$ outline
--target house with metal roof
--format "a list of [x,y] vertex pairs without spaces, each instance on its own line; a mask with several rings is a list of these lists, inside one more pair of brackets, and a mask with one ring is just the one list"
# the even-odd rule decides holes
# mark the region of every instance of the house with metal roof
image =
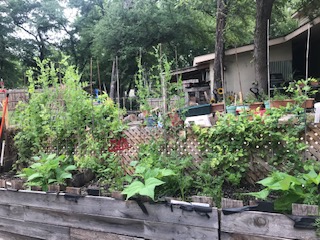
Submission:
[[[270,80],[270,91],[286,82],[305,78],[306,76],[311,77],[320,78],[320,16],[312,21],[307,21],[303,17],[299,22],[299,27],[292,32],[284,36],[269,40],[269,58]],[[225,50],[224,75],[224,90],[237,93],[242,91],[244,97],[250,92],[250,88],[255,87],[255,74],[253,54],[254,46],[252,43],[241,47]],[[189,97],[193,97],[197,99],[198,103],[202,103],[208,100],[208,96],[212,96],[214,82],[213,65],[215,58],[215,53],[195,57],[193,63],[192,67],[187,68],[174,71],[172,75],[181,76],[185,83],[185,89]]]

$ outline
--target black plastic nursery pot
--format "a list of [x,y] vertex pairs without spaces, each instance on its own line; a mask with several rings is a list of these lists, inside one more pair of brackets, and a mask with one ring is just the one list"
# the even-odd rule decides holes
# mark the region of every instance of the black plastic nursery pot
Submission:
[[186,115],[184,116],[189,117],[202,115],[206,115],[211,113],[211,104],[202,104],[204,105],[200,105],[189,107],[186,109]]

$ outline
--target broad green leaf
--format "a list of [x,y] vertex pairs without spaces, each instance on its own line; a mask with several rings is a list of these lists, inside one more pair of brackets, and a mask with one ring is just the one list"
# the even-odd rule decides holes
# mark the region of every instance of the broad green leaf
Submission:
[[143,174],[146,170],[146,168],[142,166],[138,165],[135,170],[135,174]]
[[258,192],[245,193],[244,195],[254,196],[255,197],[259,199],[265,200],[268,196],[270,192],[267,188],[265,189],[264,189]]
[[35,163],[31,165],[30,168],[34,169],[37,168],[41,167],[43,165],[40,163]]
[[138,161],[131,161],[129,165],[133,167],[137,165],[138,163]]
[[274,205],[275,210],[282,211],[290,211],[292,208],[292,203],[300,203],[301,199],[302,199],[301,196],[298,195],[294,193],[291,192],[287,194],[283,196],[282,196],[275,200]]
[[40,173],[36,173],[32,174],[32,175],[28,177],[27,181],[29,182],[34,180],[35,179],[43,177],[44,176]]
[[150,187],[152,186],[148,187],[146,186],[140,190],[139,193],[142,196],[147,196],[151,198],[153,200],[154,200],[155,188],[156,187]]
[[[278,183],[280,187],[279,191],[280,190],[284,190],[285,191],[289,189],[291,184],[290,178],[287,178],[283,179],[284,180],[278,182]],[[271,188],[274,186],[270,186],[270,189],[274,189],[276,188]]]
[[127,195],[126,200],[127,200],[131,197],[137,194],[141,189],[145,187],[145,185],[141,182],[137,180],[136,180],[130,184],[131,185],[126,186],[124,190],[123,189],[122,194],[126,194]]
[[58,181],[55,179],[49,179],[48,182],[48,184],[50,184]]
[[257,182],[258,183],[266,187],[267,187],[273,184],[275,181],[274,177],[270,176],[272,177],[268,177]]
[[150,169],[145,172],[144,175],[144,179],[146,179],[158,177],[160,170],[159,168],[153,168],[155,169]]
[[57,176],[57,178],[62,180],[63,179],[71,179],[72,178],[72,174],[70,173],[64,172],[59,176]]
[[303,175],[303,176],[307,181],[315,183],[317,185],[319,185],[320,181],[320,174],[317,174],[312,168],[309,172],[309,173]]
[[155,187],[163,184],[166,183],[158,179],[154,178],[150,178],[145,181],[145,186],[149,188],[150,187],[154,187],[155,189]]
[[315,184],[318,185],[319,185],[320,181],[320,174],[318,174],[314,181]]
[[161,174],[163,177],[168,176],[175,175],[174,171],[173,171],[170,169],[161,169]]
[[140,195],[148,196],[154,200],[154,195],[155,187],[166,183],[158,179],[154,178],[150,178],[146,180],[144,188],[142,188],[139,192]]
[[53,154],[49,154],[46,158],[47,161],[53,160],[56,156],[56,155],[54,152]]
[[74,165],[70,165],[68,166],[63,170],[66,171],[72,171],[77,169],[78,168]]
[[127,181],[125,182],[131,183],[133,179],[133,177],[129,175],[127,175],[124,177],[124,181]]

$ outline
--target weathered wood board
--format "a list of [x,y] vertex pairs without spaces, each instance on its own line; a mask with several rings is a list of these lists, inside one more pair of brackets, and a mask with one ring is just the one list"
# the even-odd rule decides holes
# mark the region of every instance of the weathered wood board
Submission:
[[229,233],[222,232],[220,238],[222,240],[289,240],[291,239],[283,238],[275,238],[271,237],[253,236],[247,235],[245,234]]
[[[207,217],[198,213],[185,211],[176,206],[172,209],[164,204],[153,204],[145,203],[148,214],[143,213],[138,204],[133,201],[118,201],[111,198],[90,196],[80,197],[71,201],[66,198],[66,194],[58,194],[24,190],[16,191],[0,188],[0,236],[8,236],[8,240],[15,239],[20,240],[22,235],[26,240],[37,239],[54,239],[95,240],[99,239],[122,240],[134,240],[145,239],[164,240],[179,239],[186,240],[190,239],[213,240],[291,240],[295,239],[308,240],[318,239],[314,230],[297,229],[293,227],[294,223],[290,218],[281,214],[257,212],[251,211],[228,215],[221,213],[220,222],[217,208],[212,208],[212,212]],[[224,199],[224,205],[241,206],[242,202]],[[305,213],[305,205],[300,207]]]
[[70,230],[70,239],[73,240],[142,240],[145,238],[139,238],[122,235],[114,234],[110,233],[100,232],[87,230],[72,228]]
[[[269,239],[292,239],[311,240],[315,240],[319,238],[317,238],[314,230],[298,229],[294,227],[294,222],[286,216],[282,214],[269,213],[250,211],[245,212],[228,215],[221,214],[221,232],[230,233],[241,235],[246,235],[258,237],[263,237]],[[236,238],[228,238],[231,239],[238,239]]]
[[188,212],[174,206],[172,212],[171,208],[163,204],[145,204],[148,214],[143,213],[137,203],[133,201],[118,201],[111,198],[87,196],[78,198],[76,202],[65,199],[65,194],[56,194],[33,191],[16,191],[0,189],[0,231],[19,234],[40,239],[77,239],[73,232],[73,237],[69,229],[78,229],[100,233],[104,233],[159,240],[164,239],[208,239],[213,240],[218,239],[218,212],[216,208],[212,208],[212,213],[207,214],[209,217],[201,215],[195,212]]
[[24,235],[20,235],[18,234],[5,232],[1,231],[0,234],[0,240],[39,240],[39,238],[29,237],[28,237]]
[[0,231],[22,235],[29,237],[40,238],[38,239],[59,240],[66,240],[70,238],[70,232],[69,228],[64,227],[55,225],[49,225],[41,223],[37,223],[37,224],[30,222],[24,221],[23,219],[19,220],[15,220],[3,218],[0,218]]
[[43,192],[22,190],[17,192],[0,189],[0,204],[21,205],[52,210],[83,214],[121,218],[144,220],[159,222],[176,223],[194,226],[197,226],[199,220],[202,227],[213,228],[218,229],[218,216],[215,207],[209,215],[211,220],[207,222],[207,218],[194,212],[188,212],[174,207],[172,213],[170,207],[163,204],[145,204],[146,208],[148,211],[149,215],[144,214],[138,205],[135,201],[119,201],[112,198],[91,196],[81,197],[77,200],[77,202],[66,200],[63,193],[58,195],[53,193],[47,193]]

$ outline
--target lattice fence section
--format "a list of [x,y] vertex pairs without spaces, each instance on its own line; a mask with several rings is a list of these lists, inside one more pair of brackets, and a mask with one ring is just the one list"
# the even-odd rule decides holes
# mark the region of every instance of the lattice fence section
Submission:
[[[124,136],[128,142],[129,148],[116,152],[120,157],[121,155],[122,163],[127,166],[132,160],[136,160],[140,144],[151,142],[163,137],[163,130],[156,128],[137,128],[124,131]],[[167,154],[170,155],[173,147],[182,156],[192,156],[194,163],[194,168],[197,168],[199,162],[202,161],[202,153],[199,149],[199,143],[194,135],[190,134],[187,134],[187,138],[183,140],[176,136],[170,136],[170,131],[168,134]],[[305,153],[308,160],[312,158],[320,161],[320,124],[311,124],[306,134],[305,142],[310,146]],[[271,169],[271,168],[265,160],[257,156],[251,156],[252,158],[246,177],[247,182],[254,184],[257,181],[267,176]],[[159,153],[164,153],[165,150],[159,149]]]
[[309,147],[306,152],[306,158],[311,159],[315,159],[319,161],[320,161],[320,124],[318,124],[312,123],[311,125],[310,123],[308,130],[306,134],[305,140]]
[[122,163],[126,165],[130,163],[131,161],[136,160],[138,153],[139,149],[139,145],[146,143],[151,142],[158,138],[162,135],[162,131],[161,129],[153,128],[133,128],[135,129],[130,129],[123,132],[124,136],[126,139],[128,143],[128,148],[120,151],[117,151],[117,153],[122,159]]
[[[149,143],[163,137],[164,133],[162,129],[154,128],[137,128],[124,131],[124,137],[128,143],[128,148],[116,152],[121,157],[122,163],[127,172],[131,172],[128,166],[132,160],[137,160],[137,156],[139,151],[139,145],[145,143]],[[199,149],[199,143],[196,137],[192,134],[187,134],[187,137],[185,139],[181,139],[177,136],[170,136],[170,131],[167,136],[168,141],[167,144],[167,153],[165,153],[169,155],[172,153],[172,149],[176,149],[180,156],[192,156],[193,161],[195,165],[191,169],[198,169],[198,163],[202,161],[203,157],[203,153]],[[262,159],[256,156],[252,156],[251,163],[249,167],[249,170],[245,178],[247,182],[254,184],[257,181],[266,176],[270,172],[270,168],[268,164]],[[164,149],[159,149],[159,154],[164,154]]]
[[[137,157],[139,150],[139,145],[152,142],[162,138],[164,133],[162,129],[154,128],[135,128],[124,131],[124,136],[129,144],[127,149],[117,151],[117,153],[121,158],[123,164],[127,165],[132,161],[137,159]],[[183,155],[187,155],[192,156],[195,163],[195,165],[202,160],[201,152],[199,149],[199,144],[194,136],[190,136],[183,140],[175,136],[170,136],[170,132],[166,134],[168,139],[167,150],[167,155],[171,154],[173,149],[176,149],[178,153],[182,156]],[[163,154],[165,153],[163,149],[159,149],[159,152]]]
[[268,174],[271,170],[271,168],[266,161],[257,156],[251,156],[251,161],[249,165],[249,169],[246,174],[245,178],[248,183],[255,184],[255,183],[263,178],[267,177]]

